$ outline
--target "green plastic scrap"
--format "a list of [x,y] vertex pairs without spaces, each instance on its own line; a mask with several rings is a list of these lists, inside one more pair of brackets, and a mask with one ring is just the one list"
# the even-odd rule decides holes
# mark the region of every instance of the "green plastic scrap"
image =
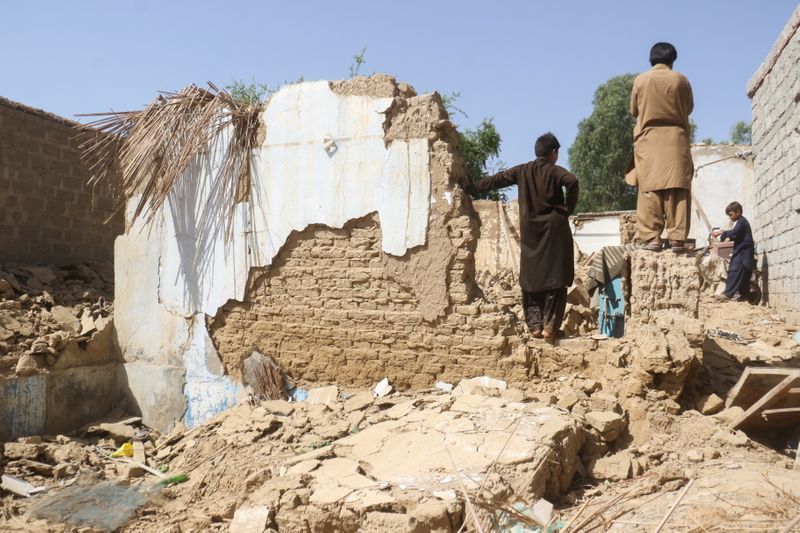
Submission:
[[157,485],[162,486],[168,486],[177,484],[182,483],[188,481],[188,475],[181,473],[162,479],[157,482]]

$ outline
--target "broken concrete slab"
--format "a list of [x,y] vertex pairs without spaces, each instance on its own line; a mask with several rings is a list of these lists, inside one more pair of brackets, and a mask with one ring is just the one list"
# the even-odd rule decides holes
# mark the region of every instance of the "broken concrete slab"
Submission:
[[266,506],[256,506],[237,509],[231,521],[229,529],[230,533],[264,533],[270,524],[272,517],[272,510]]
[[461,380],[453,390],[451,394],[455,395],[472,394],[477,388],[495,389],[499,391],[506,390],[508,387],[507,382],[487,376],[481,376]]
[[374,402],[374,393],[367,391],[363,391],[354,395],[346,400],[344,406],[345,411],[349,412],[353,411],[362,410],[366,408]]

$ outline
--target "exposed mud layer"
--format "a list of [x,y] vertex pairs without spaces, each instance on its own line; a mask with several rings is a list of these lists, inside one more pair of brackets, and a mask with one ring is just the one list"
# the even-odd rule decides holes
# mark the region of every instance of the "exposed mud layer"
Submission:
[[369,96],[378,98],[385,97],[395,97],[398,93],[398,86],[393,76],[385,74],[375,74],[371,76],[358,76],[345,80],[330,81],[330,89],[335,93],[344,96]]

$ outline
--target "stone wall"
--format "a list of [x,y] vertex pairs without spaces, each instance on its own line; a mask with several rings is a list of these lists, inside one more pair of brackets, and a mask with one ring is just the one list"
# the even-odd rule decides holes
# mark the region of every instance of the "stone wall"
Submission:
[[122,216],[114,218],[112,223],[103,224],[112,213],[111,203],[107,195],[95,194],[87,184],[88,171],[80,159],[77,123],[0,97],[0,250],[4,262],[38,262],[58,264],[87,261],[112,263],[114,238],[123,231]]
[[753,118],[753,146],[755,157],[755,207],[751,221],[759,256],[759,265],[766,279],[764,297],[772,305],[785,308],[800,308],[800,270],[797,266],[800,258],[800,155],[800,72],[797,67],[800,62],[800,8],[798,6],[768,56],[748,85],[748,95],[752,98]]

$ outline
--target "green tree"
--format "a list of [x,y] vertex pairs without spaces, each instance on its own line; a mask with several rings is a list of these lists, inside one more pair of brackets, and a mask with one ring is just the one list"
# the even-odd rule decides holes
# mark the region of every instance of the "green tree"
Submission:
[[[486,176],[498,172],[504,168],[504,164],[498,158],[501,142],[501,138],[491,118],[485,118],[476,129],[470,129],[458,130],[461,149],[464,156],[468,179],[472,182],[476,182]],[[468,116],[463,110],[455,105],[461,95],[460,91],[442,95],[442,101],[451,118],[459,113],[468,119]],[[507,188],[473,195],[475,199],[487,199],[504,202],[508,201]]]
[[632,157],[634,118],[629,111],[629,101],[635,74],[624,74],[610,79],[598,87],[594,94],[592,114],[579,123],[577,136],[569,151],[569,162],[572,172],[580,178],[581,192],[576,212],[592,212],[634,209],[636,204],[636,193],[634,188],[627,185],[623,178],[627,167]]
[[752,124],[743,121],[739,121],[731,128],[731,143],[736,144],[751,144],[752,140]]
[[[468,179],[472,182],[476,182],[486,176],[502,170],[503,164],[497,158],[502,140],[491,118],[485,118],[476,129],[464,129],[463,133],[459,130],[460,143],[465,160]],[[475,199],[486,199],[507,202],[506,189],[500,189],[474,195]]]

